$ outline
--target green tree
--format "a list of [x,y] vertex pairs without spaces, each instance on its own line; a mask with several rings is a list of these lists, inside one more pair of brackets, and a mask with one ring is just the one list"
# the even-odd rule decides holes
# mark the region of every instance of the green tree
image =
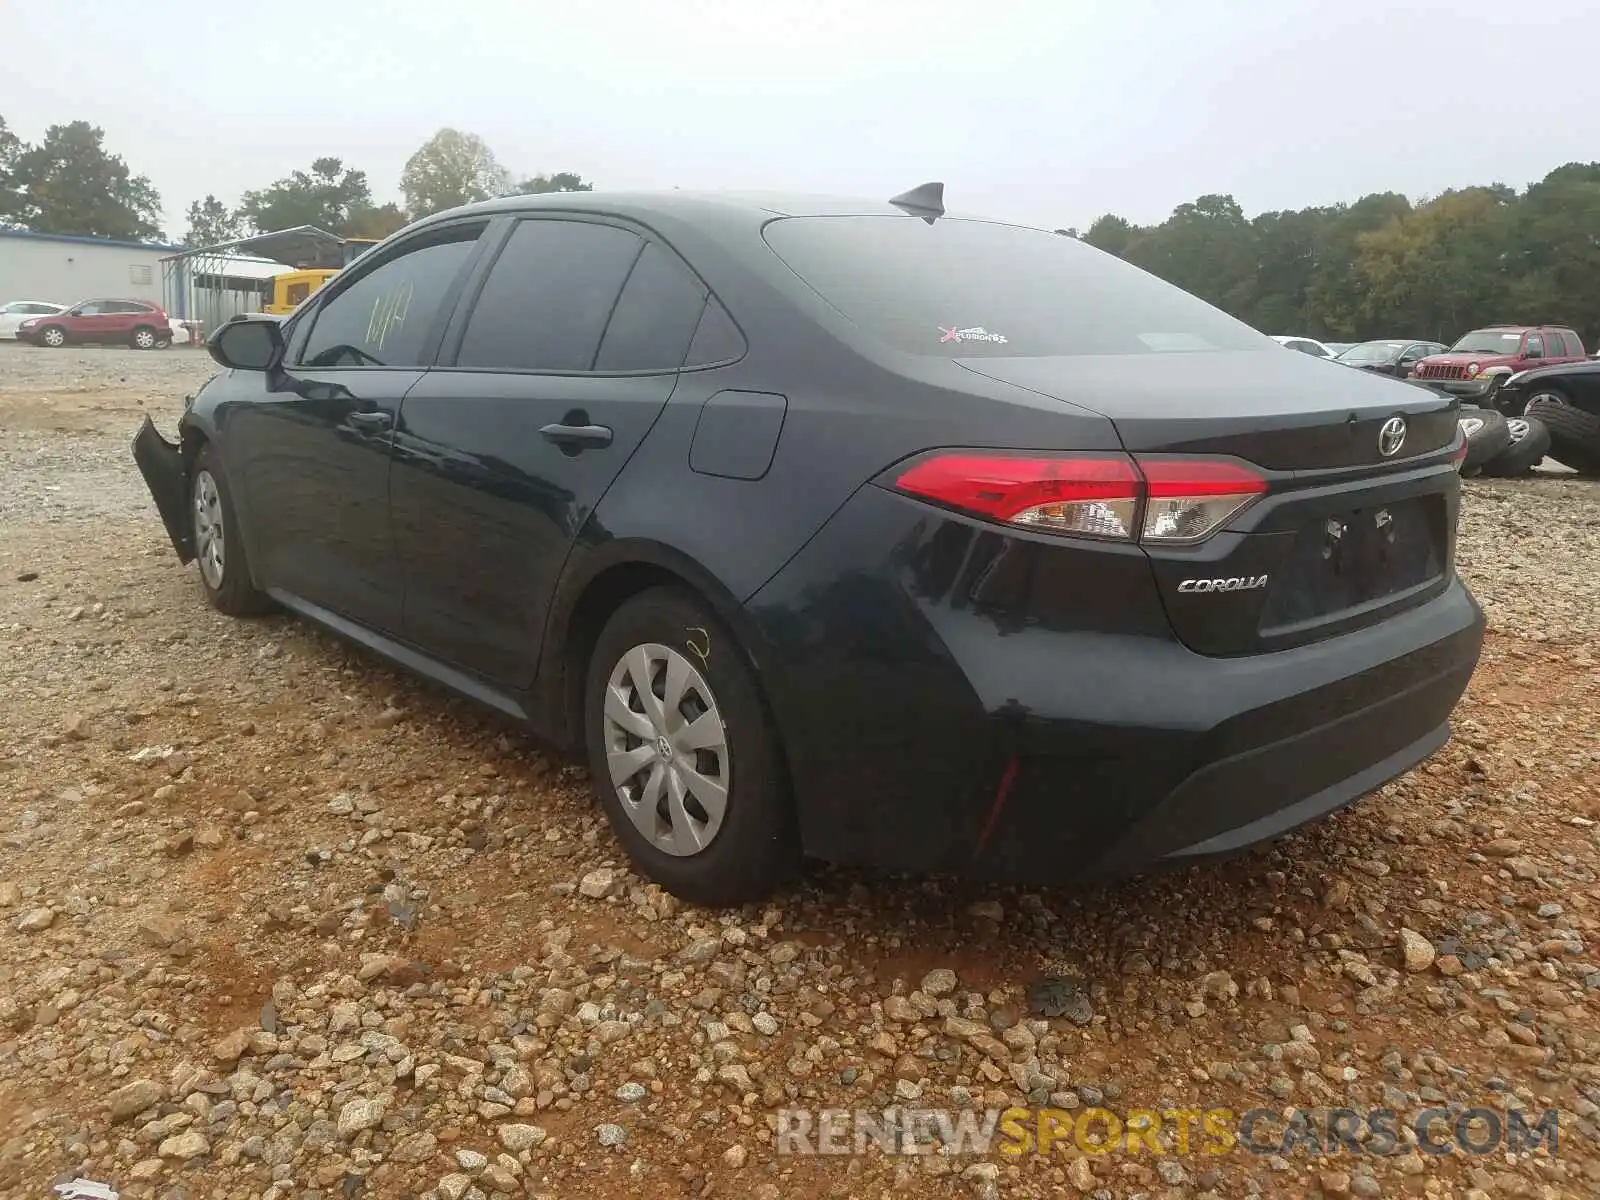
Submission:
[[447,127],[439,130],[408,159],[401,174],[400,186],[409,214],[413,219],[505,193],[512,183],[510,173],[498,163],[488,145],[478,135]]
[[208,193],[202,201],[191,202],[187,214],[187,228],[182,245],[192,248],[221,245],[241,237],[244,223],[240,215],[231,211],[214,195]]
[[593,191],[593,184],[582,179],[581,175],[571,172],[557,172],[552,174],[540,174],[528,177],[508,189],[505,193],[509,195]]
[[343,232],[346,237],[383,239],[402,228],[408,223],[406,214],[397,204],[390,202],[380,206],[367,205],[355,208],[350,214]]
[[27,146],[7,126],[4,118],[0,116],[0,228],[8,227],[20,221],[22,214],[22,198],[20,182],[14,177],[17,163]]
[[153,240],[160,237],[161,199],[148,177],[133,175],[122,157],[105,151],[103,130],[84,121],[49,126],[41,143],[12,151],[14,158],[8,170],[12,190],[20,194],[20,223],[37,232],[92,236],[126,240]]
[[244,193],[239,212],[257,232],[267,232],[308,225],[342,236],[348,236],[351,223],[372,208],[370,187],[365,172],[346,168],[339,157],[322,157],[314,161],[309,172],[297,170],[265,188]]

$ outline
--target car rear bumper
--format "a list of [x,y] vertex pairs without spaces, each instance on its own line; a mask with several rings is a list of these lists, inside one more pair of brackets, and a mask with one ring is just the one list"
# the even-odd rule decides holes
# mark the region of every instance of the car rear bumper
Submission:
[[1026,883],[1090,881],[1233,851],[1287,832],[1356,800],[1434,753],[1448,738],[1448,719],[1477,664],[1484,628],[1482,612],[1458,578],[1430,601],[1360,630],[1288,650],[1234,657],[1196,655],[1173,637],[1150,585],[1141,593],[1114,560],[1108,570],[1054,580],[1029,566],[1026,603],[1051,588],[1053,612],[1081,592],[1084,610],[1063,621],[1006,611],[995,582],[1028,557],[1028,541],[870,489],[864,489],[748,606],[767,641],[758,657],[784,740],[808,854],[894,870],[947,872]]

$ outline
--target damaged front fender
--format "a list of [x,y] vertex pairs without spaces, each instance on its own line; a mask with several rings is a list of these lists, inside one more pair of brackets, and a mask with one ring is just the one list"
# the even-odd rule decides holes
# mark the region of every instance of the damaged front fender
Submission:
[[150,418],[146,416],[133,440],[132,453],[160,514],[180,562],[187,564],[195,558],[192,523],[189,519],[188,509],[190,485],[182,447],[169,442],[161,436]]

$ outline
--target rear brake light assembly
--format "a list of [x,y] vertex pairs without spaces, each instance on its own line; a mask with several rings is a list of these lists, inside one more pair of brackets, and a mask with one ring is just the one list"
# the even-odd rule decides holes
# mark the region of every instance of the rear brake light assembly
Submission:
[[978,452],[936,454],[912,465],[896,478],[894,487],[905,493],[992,520],[1041,532],[1163,545],[1186,545],[1206,539],[1268,490],[1266,478],[1242,464],[1222,459],[1165,457],[1135,458],[1119,455],[1014,455]]

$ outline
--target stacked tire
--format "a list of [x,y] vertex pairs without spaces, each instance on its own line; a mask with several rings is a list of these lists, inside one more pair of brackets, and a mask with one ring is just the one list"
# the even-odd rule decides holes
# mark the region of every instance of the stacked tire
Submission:
[[1552,389],[1547,389],[1530,398],[1525,411],[1528,419],[1538,421],[1548,430],[1551,441],[1549,456],[1581,474],[1600,475],[1600,416],[1573,405],[1565,395]]
[[1462,467],[1463,474],[1505,478],[1525,476],[1530,473],[1551,450],[1551,432],[1537,414],[1509,418],[1493,409],[1464,406],[1459,410],[1458,421],[1467,443],[1467,452]]

